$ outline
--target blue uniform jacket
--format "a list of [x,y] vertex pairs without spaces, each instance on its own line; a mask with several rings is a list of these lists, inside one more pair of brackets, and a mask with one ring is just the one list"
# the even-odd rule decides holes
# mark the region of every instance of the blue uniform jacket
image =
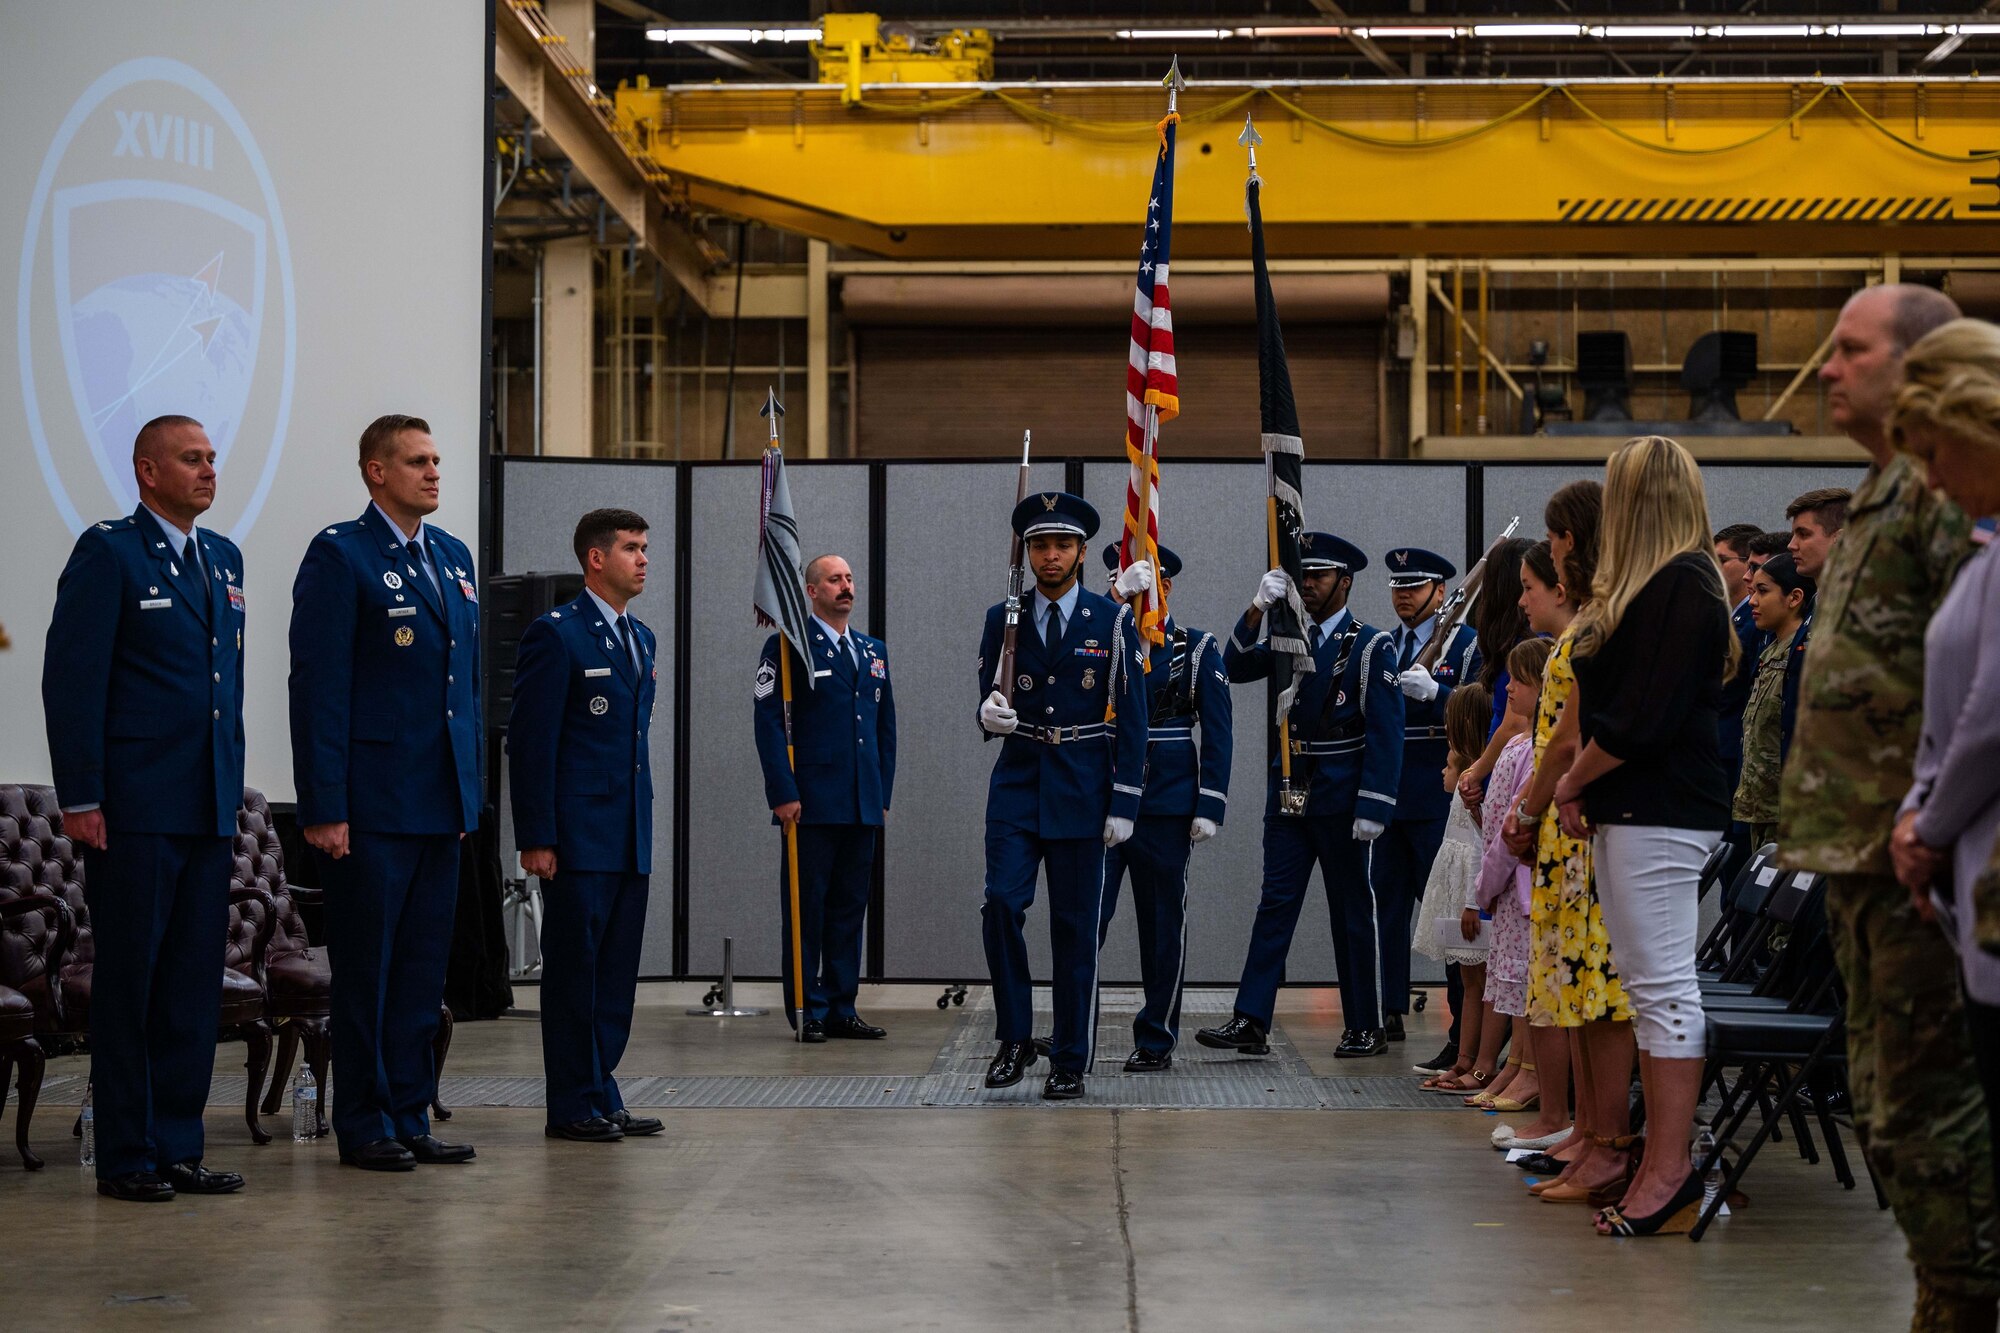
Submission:
[[114,838],[122,831],[183,835],[234,835],[244,776],[242,638],[245,619],[242,553],[229,539],[198,527],[194,532],[207,572],[186,568],[142,507],[129,517],[95,524],[82,533],[61,576],[46,642],[42,685],[45,721],[59,803],[65,807],[99,805]]
[[[1052,839],[1099,838],[1107,815],[1134,820],[1139,812],[1148,743],[1148,689],[1137,636],[1128,608],[1087,589],[1079,589],[1078,601],[1059,645],[1044,646],[1033,617],[1034,596],[1029,593],[1018,634],[1013,704],[1023,727],[1087,728],[1086,737],[1053,745],[1016,734],[1005,737],[989,782],[987,821]],[[989,697],[1004,635],[1004,604],[995,604],[987,613],[976,671],[979,701]],[[1115,725],[1105,729],[1107,703],[1116,700]]]
[[816,620],[809,622],[807,653],[813,678],[808,689],[800,653],[792,653],[793,764],[787,762],[777,634],[770,635],[762,649],[753,689],[755,738],[770,808],[799,801],[802,824],[882,826],[891,802],[896,760],[896,723],[893,690],[884,642],[850,628],[848,633],[863,657],[858,670],[848,653],[838,650]]
[[[1167,620],[1168,643],[1151,647],[1147,688],[1154,715],[1165,701],[1173,700],[1181,715],[1168,718],[1154,716],[1149,720],[1146,770],[1139,814],[1150,817],[1207,818],[1220,826],[1225,819],[1233,743],[1232,699],[1221,650],[1212,635],[1188,628],[1186,661],[1176,664],[1172,641],[1178,626]],[[1198,719],[1200,736],[1198,748],[1193,732]]]
[[1441,782],[1449,751],[1444,722],[1446,706],[1453,691],[1466,680],[1477,680],[1481,666],[1476,633],[1470,625],[1459,625],[1431,668],[1440,690],[1435,699],[1423,704],[1405,697],[1404,751],[1396,818],[1411,821],[1442,820],[1448,816],[1450,796]]
[[472,831],[479,825],[484,769],[477,598],[473,557],[463,543],[440,528],[426,524],[429,550],[438,575],[437,589],[406,553],[402,535],[392,530],[371,505],[360,519],[328,527],[313,538],[294,582],[290,637],[290,714],[299,822],[308,825],[346,821],[363,831],[409,835]]
[[[1310,817],[1362,817],[1385,825],[1396,818],[1403,761],[1404,697],[1397,684],[1390,635],[1355,620],[1351,615],[1338,632],[1322,642],[1315,653],[1316,671],[1302,683],[1288,719],[1296,783],[1302,767],[1311,771],[1306,815]],[[1272,670],[1269,646],[1256,640],[1245,612],[1223,654],[1230,680],[1238,683],[1266,679]],[[1273,753],[1267,787],[1267,813],[1277,814],[1281,756]],[[1337,660],[1346,647],[1345,664]]]
[[627,613],[642,659],[635,678],[631,657],[588,593],[531,623],[520,643],[506,740],[516,843],[523,848],[554,847],[559,871],[651,874],[653,792],[648,737],[656,692],[656,638],[648,627]]
[[1739,773],[1742,762],[1742,737],[1743,715],[1748,703],[1759,657],[1765,642],[1764,633],[1757,628],[1747,598],[1731,614],[1731,626],[1739,641],[1743,665],[1733,677],[1724,683],[1718,713],[1718,736],[1721,760],[1731,774]]

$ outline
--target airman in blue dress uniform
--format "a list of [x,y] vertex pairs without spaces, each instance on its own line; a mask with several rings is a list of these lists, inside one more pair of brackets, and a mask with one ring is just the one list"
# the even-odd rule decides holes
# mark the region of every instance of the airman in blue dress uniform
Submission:
[[112,1198],[145,1202],[239,1190],[242,1176],[204,1168],[203,1114],[211,1083],[219,1017],[233,843],[244,775],[243,675],[244,571],[240,550],[226,537],[194,525],[215,499],[216,454],[202,427],[189,417],[167,416],[146,423],[134,441],[133,464],[142,503],[129,517],[94,524],[82,533],[60,578],[46,644],[42,683],[45,721],[64,833],[82,850],[97,954],[91,1020],[98,1191]]
[[1383,560],[1399,625],[1392,633],[1392,651],[1405,704],[1403,767],[1395,817],[1371,848],[1370,866],[1382,927],[1381,977],[1385,1008],[1385,1038],[1402,1041],[1410,997],[1411,920],[1443,838],[1451,796],[1440,783],[1448,752],[1443,721],[1447,699],[1460,682],[1477,678],[1480,664],[1476,631],[1468,624],[1456,626],[1428,669],[1416,662],[1438,628],[1438,610],[1456,566],[1439,554],[1421,548],[1405,547],[1389,551]]
[[661,1131],[662,1121],[627,1112],[614,1075],[630,1036],[649,894],[653,833],[649,734],[656,694],[656,636],[627,607],[645,589],[648,521],[634,511],[595,509],[580,519],[572,541],[586,581],[582,595],[531,623],[519,645],[507,739],[515,833],[523,868],[543,881],[541,1032],[547,1088],[547,1137],[604,1143]]
[[994,989],[1000,1047],[985,1076],[988,1088],[1013,1086],[1034,1063],[1032,988],[1023,926],[1041,868],[1047,871],[1053,956],[1054,1031],[1050,1073],[1041,1095],[1053,1101],[1081,1098],[1095,1050],[1098,945],[1106,849],[1131,838],[1140,807],[1148,737],[1146,673],[1130,609],[1080,586],[1085,547],[1100,523],[1095,509],[1073,494],[1050,492],[1029,496],[1011,515],[1037,586],[1022,608],[1011,704],[994,679],[1003,644],[1005,605],[995,605],[987,613],[977,666],[980,724],[987,737],[1005,737],[991,775],[986,812],[986,874],[983,937]]
[[[1115,914],[1121,879],[1130,871],[1139,937],[1144,1001],[1133,1025],[1134,1050],[1123,1066],[1128,1073],[1170,1070],[1178,1037],[1186,939],[1187,874],[1193,844],[1214,838],[1225,818],[1233,739],[1230,687],[1218,642],[1208,633],[1181,625],[1169,616],[1164,626],[1167,641],[1150,649],[1148,742],[1144,788],[1133,838],[1106,851],[1100,947]],[[1169,593],[1183,561],[1165,546],[1159,548],[1159,587]],[[1103,559],[1114,575],[1113,596],[1118,598],[1118,545],[1106,544]]]
[[[863,936],[878,842],[890,803],[896,767],[896,714],[886,644],[850,627],[856,587],[850,565],[839,555],[823,555],[807,565],[805,590],[813,608],[808,641],[795,656],[792,713],[794,766],[787,761],[777,635],[769,636],[760,657],[753,690],[757,747],[774,824],[796,821],[800,893],[801,951],[806,978],[806,1013],[796,1018],[789,1007],[793,983],[789,878],[782,855],[779,874],[782,959],[788,1021],[804,1023],[801,1041],[818,1044],[830,1038],[880,1040],[888,1033],[858,1016],[855,1006],[862,964]],[[810,689],[798,677],[811,671]]]
[[[1345,1030],[1335,1055],[1345,1059],[1385,1053],[1379,964],[1381,923],[1368,870],[1369,845],[1396,816],[1402,766],[1404,707],[1389,634],[1358,621],[1346,607],[1354,576],[1368,566],[1366,554],[1336,535],[1301,533],[1301,597],[1315,670],[1304,676],[1288,718],[1294,783],[1307,783],[1305,814],[1285,815],[1279,805],[1279,756],[1273,754],[1268,785],[1262,894],[1231,1021],[1196,1034],[1201,1045],[1266,1055],[1276,995],[1313,867],[1319,865],[1329,905]],[[1264,610],[1288,594],[1289,580],[1281,569],[1266,573],[1223,654],[1232,682],[1265,679],[1272,670],[1271,650],[1259,640]]]
[[423,419],[395,414],[376,419],[362,434],[358,461],[372,502],[358,519],[329,526],[313,538],[294,582],[291,633],[290,708],[298,818],[307,841],[321,853],[327,941],[332,968],[333,1125],[343,1163],[383,1172],[471,1159],[472,1147],[444,1143],[431,1135],[427,1109],[437,1093],[433,1047],[454,923],[461,839],[479,826],[484,770],[477,597],[473,554],[458,538],[423,520],[438,507],[439,455]]

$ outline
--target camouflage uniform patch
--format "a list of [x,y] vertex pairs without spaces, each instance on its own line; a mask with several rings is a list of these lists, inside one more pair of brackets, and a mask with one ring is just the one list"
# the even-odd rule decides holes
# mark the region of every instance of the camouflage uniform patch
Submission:
[[1957,507],[1928,489],[1921,464],[1901,452],[1862,482],[1824,570],[1802,679],[1794,739],[1784,770],[1780,805],[1781,859],[1785,866],[1851,875],[1889,876],[1894,872],[1886,848],[1896,809],[1910,786],[1921,724],[1924,632],[1959,566],[1971,551],[1969,522]]
[[1742,771],[1731,814],[1735,820],[1754,825],[1772,824],[1777,820],[1782,766],[1782,735],[1783,683],[1792,635],[1777,636],[1763,651],[1755,665],[1755,675],[1742,720]]

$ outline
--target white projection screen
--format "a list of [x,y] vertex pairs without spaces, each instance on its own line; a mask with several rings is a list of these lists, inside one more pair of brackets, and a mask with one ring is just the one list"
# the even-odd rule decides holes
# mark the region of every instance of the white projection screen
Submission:
[[489,5],[479,0],[341,0],[336,5],[227,0],[162,5],[158,0],[0,1],[0,266],[6,290],[0,329],[0,622],[12,644],[0,654],[0,782],[47,781],[50,769],[39,698],[44,642],[57,577],[83,525],[132,513],[138,503],[129,458],[136,427],[157,414],[182,413],[203,421],[221,459],[217,501],[202,523],[239,542],[246,563],[248,782],[278,801],[292,800],[286,690],[291,581],[311,534],[366,507],[354,457],[361,427],[389,410],[427,417],[444,455],[441,524],[478,549]]

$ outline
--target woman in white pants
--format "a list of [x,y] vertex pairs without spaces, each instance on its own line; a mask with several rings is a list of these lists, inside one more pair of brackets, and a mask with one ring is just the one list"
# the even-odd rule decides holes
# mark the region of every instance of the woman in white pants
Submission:
[[1692,1227],[1703,1193],[1687,1153],[1706,1053],[1704,1019],[1695,967],[1699,872],[1730,822],[1730,783],[1716,741],[1722,684],[1741,656],[1713,547],[1700,470],[1690,455],[1670,439],[1649,436],[1626,443],[1608,462],[1595,596],[1575,624],[1573,653],[1582,750],[1555,792],[1566,833],[1591,836],[1603,919],[1632,1008],[1648,1122],[1649,1149],[1620,1202],[1595,1215],[1601,1235],[1682,1234]]

